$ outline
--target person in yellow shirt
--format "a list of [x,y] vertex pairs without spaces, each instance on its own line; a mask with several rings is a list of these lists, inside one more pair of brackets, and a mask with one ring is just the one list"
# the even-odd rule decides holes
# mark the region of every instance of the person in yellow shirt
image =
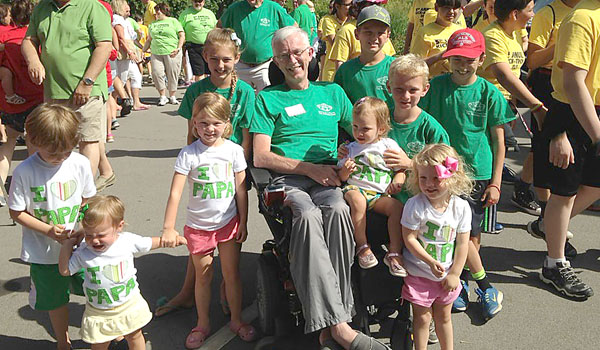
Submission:
[[[422,26],[435,22],[437,17],[437,13],[435,9],[436,0],[414,0],[408,18],[408,24],[406,29],[406,33],[403,54],[407,54],[409,51],[413,41],[413,37]],[[455,19],[455,23],[461,25],[461,28],[466,28],[466,23],[465,16],[470,16],[481,7],[483,0],[474,0],[462,7],[462,13]]]
[[[330,53],[328,54],[327,59],[333,61],[335,66],[331,80],[326,80],[324,76],[324,81],[332,81],[338,68],[346,61],[359,56],[361,52],[360,42],[356,37],[356,20],[354,19],[346,22],[339,30],[336,36]],[[362,9],[380,2],[378,0],[357,0],[356,5],[356,9],[359,14]],[[392,41],[387,41],[382,49],[384,53],[389,56],[394,56],[396,52],[391,42]]]
[[[542,102],[534,96],[520,79],[520,70],[525,61],[525,57],[520,40],[516,34],[521,30],[534,15],[533,9],[534,5],[533,0],[502,0],[495,3],[494,10],[497,20],[488,26],[483,32],[486,43],[486,57],[484,63],[478,73],[499,88],[507,100],[518,100],[531,109],[533,115],[538,122],[542,120],[545,113],[545,108]],[[531,153],[525,160],[520,179],[515,182],[515,188],[511,202],[520,209],[532,215],[541,215],[541,207],[536,201],[531,186],[533,179],[533,157]],[[505,132],[510,136],[513,131],[509,128],[505,128]]]
[[349,17],[350,9],[354,1],[350,0],[334,0],[333,9],[333,13],[325,16],[320,20],[317,31],[320,39],[326,43],[325,55],[321,56],[321,73],[320,80],[328,81],[332,81],[335,73],[335,63],[327,59],[327,57],[331,51],[336,35],[340,28],[345,24]]
[[446,50],[448,39],[455,31],[464,28],[454,22],[461,12],[461,0],[437,0],[435,6],[437,17],[435,22],[425,25],[417,32],[411,48],[410,53],[418,55],[424,58],[429,68],[429,77],[432,78],[436,76],[450,71],[448,60],[441,56]]
[[[533,94],[546,106],[550,106],[552,99],[552,91],[551,76],[555,45],[556,39],[561,22],[580,0],[555,0],[538,11],[534,17],[532,22],[527,61],[530,71],[528,79],[528,84]],[[550,196],[550,192],[547,184],[540,183],[537,179],[534,163],[534,189],[537,195],[542,211],[539,218],[528,223],[527,230],[534,237],[543,239],[545,226],[543,220],[546,204]],[[537,123],[532,123],[531,128],[534,135],[531,151],[535,153],[538,148],[537,144],[539,141]]]
[[577,215],[600,197],[600,120],[598,115],[600,103],[600,67],[598,63],[600,59],[600,0],[582,0],[563,20],[558,30],[552,69],[551,81],[554,91],[551,95],[554,99],[542,128],[543,150],[536,153],[535,164],[536,170],[548,181],[552,195],[548,202],[545,219],[548,254],[542,266],[541,280],[551,285],[559,292],[571,298],[586,299],[594,295],[593,290],[580,279],[565,258],[563,248],[565,244],[570,217]]
[[149,26],[155,19],[156,10],[155,12],[156,3],[152,0],[142,0],[142,2],[145,6],[146,8],[145,9],[143,23],[144,25]]
[[[483,0],[484,6],[484,13],[482,17],[477,18],[475,23],[473,24],[473,28],[483,33],[486,27],[497,20],[497,18],[494,13],[495,0]],[[524,52],[527,52],[528,48],[528,33],[526,28],[521,28],[516,36],[521,38],[521,42]]]

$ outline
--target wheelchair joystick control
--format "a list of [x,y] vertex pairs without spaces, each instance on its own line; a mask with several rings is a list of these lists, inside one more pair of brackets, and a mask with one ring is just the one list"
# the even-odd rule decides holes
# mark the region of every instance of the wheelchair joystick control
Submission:
[[270,207],[276,205],[282,205],[285,198],[285,187],[281,185],[270,184],[264,188],[264,199],[266,206]]

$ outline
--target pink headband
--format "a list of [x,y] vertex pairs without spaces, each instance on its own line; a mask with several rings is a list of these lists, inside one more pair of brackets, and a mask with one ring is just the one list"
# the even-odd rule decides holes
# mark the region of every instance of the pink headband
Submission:
[[443,164],[439,164],[435,165],[435,169],[439,179],[445,179],[450,177],[453,176],[454,172],[456,172],[458,168],[458,160],[452,157],[448,156],[444,162]]

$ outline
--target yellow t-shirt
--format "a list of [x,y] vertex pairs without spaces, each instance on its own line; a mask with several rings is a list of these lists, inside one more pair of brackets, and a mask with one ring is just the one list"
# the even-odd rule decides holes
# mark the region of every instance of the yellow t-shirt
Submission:
[[[337,35],[337,33],[344,23],[341,23],[338,18],[334,15],[326,15],[320,20],[318,29],[322,32],[321,39],[327,36],[332,34]],[[333,43],[326,42],[326,46],[325,63],[323,67],[323,72],[322,74],[323,80],[329,81],[333,81],[335,73],[335,63],[327,58],[332,49]]]
[[[361,51],[360,42],[355,36],[356,20],[352,20],[343,25],[339,30],[337,34],[331,50],[327,56],[327,61],[340,61],[344,62],[360,55]],[[389,56],[394,56],[396,52],[390,40],[388,40],[384,45],[382,51]],[[335,62],[334,64],[334,70],[332,75],[326,79],[325,73],[322,77],[324,81],[332,81],[335,74]]]
[[[449,38],[455,31],[464,28],[457,24],[452,24],[447,27],[445,27],[433,22],[422,27],[414,37],[413,43],[411,47],[410,52],[420,56],[426,58],[439,53],[445,51],[447,47],[447,43]],[[431,78],[450,71],[449,63],[446,58],[435,63],[429,67],[430,77]]]
[[[423,25],[426,25],[435,22],[437,18],[437,11],[434,9],[426,10],[423,21]],[[456,19],[455,23],[461,27],[459,29],[465,28],[467,27],[465,18],[461,10],[460,16]]]
[[[143,37],[142,38],[138,38],[138,40],[142,46],[144,45],[148,37],[149,31],[148,26],[147,26],[143,24],[139,23],[140,30],[142,31],[143,35]],[[145,52],[144,55],[146,57],[150,57],[151,55],[151,53],[149,52]]]
[[146,9],[144,13],[144,17],[143,21],[144,25],[149,26],[154,20],[155,22],[155,12],[156,14],[155,8],[156,4],[153,0],[149,0],[146,6]]
[[478,73],[479,75],[495,85],[509,101],[512,95],[501,86],[491,70],[490,65],[503,62],[508,63],[513,74],[518,78],[520,77],[520,70],[525,61],[525,57],[520,39],[514,34],[518,31],[514,31],[510,37],[496,21],[487,27],[483,33],[486,45],[486,57],[484,62]]
[[[534,17],[532,23],[530,36],[530,42],[544,48],[554,45],[559,28],[562,20],[574,9],[564,4],[561,0],[557,0],[539,10]],[[552,60],[542,66],[545,68],[552,69]],[[555,10],[553,15],[552,8]]]
[[408,16],[408,22],[414,25],[412,34],[411,47],[414,40],[415,35],[424,24],[425,13],[429,10],[435,9],[435,0],[414,0],[410,12]]
[[[482,33],[483,33],[486,28],[491,24],[489,20],[489,19],[480,18],[473,28],[473,29],[477,30]],[[518,38],[519,38],[521,43],[523,42],[522,38],[527,37],[528,37],[529,33],[528,34],[526,27],[521,29],[516,32],[519,33]]]
[[554,90],[552,96],[559,101],[565,103],[569,102],[564,92],[563,83],[563,74],[560,62],[565,62],[577,67],[588,71],[585,80],[586,86],[596,106],[600,105],[600,0],[582,0],[563,20],[558,32],[557,40],[555,48],[555,57],[553,66],[552,83]]

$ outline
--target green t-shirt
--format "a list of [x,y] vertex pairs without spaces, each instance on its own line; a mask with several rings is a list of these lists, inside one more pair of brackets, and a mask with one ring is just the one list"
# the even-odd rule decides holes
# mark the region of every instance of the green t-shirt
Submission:
[[[423,110],[416,120],[408,124],[401,124],[394,121],[393,116],[394,110],[391,108],[391,129],[388,133],[388,137],[396,141],[409,158],[413,158],[418,153],[428,144],[443,143],[450,144],[449,138],[447,132],[438,121],[428,113]],[[404,204],[413,195],[404,187],[401,191],[393,196]]]
[[473,84],[466,86],[461,86],[454,83],[451,78],[451,74],[444,74],[431,80],[429,93],[421,99],[419,106],[435,117],[446,130],[450,136],[450,143],[464,159],[466,164],[470,167],[475,180],[486,180],[492,177],[493,158],[490,128],[507,123],[515,119],[515,116],[503,95],[493,84],[480,77]]
[[[242,129],[248,129],[253,118],[254,113],[255,95],[253,88],[248,84],[241,80],[237,80],[236,86],[232,97],[230,101],[232,114],[230,118],[233,132],[230,138],[231,141],[241,145],[243,138],[243,133]],[[187,88],[178,110],[178,114],[187,119],[191,119],[193,106],[195,99],[201,94],[207,92],[214,92],[219,94],[229,100],[230,94],[230,88],[217,89],[210,80],[210,76],[191,85]]]
[[[37,39],[41,47],[41,61],[45,67],[46,75],[44,82],[44,94],[46,98],[57,99],[69,99],[82,79],[88,66],[96,43],[104,41],[112,42],[112,35],[111,18],[105,7],[97,1],[81,0],[72,0],[59,9],[53,0],[41,0],[33,10],[26,36]],[[107,97],[107,85],[106,72],[103,68],[95,81],[90,96],[98,96]]]
[[390,66],[394,59],[392,56],[386,56],[383,60],[377,64],[372,66],[363,65],[357,57],[342,64],[336,73],[333,81],[342,87],[353,104],[362,97],[368,96],[380,98],[387,103],[391,109],[394,105],[392,96],[388,91],[386,84],[388,80],[388,74]]
[[[126,20],[130,23],[136,33],[139,31],[140,31],[140,27],[139,23],[132,18],[133,17],[128,17]],[[138,39],[140,39],[139,37]]]
[[242,46],[241,61],[248,63],[261,63],[269,60],[273,57],[271,42],[272,37],[275,31],[286,26],[294,25],[295,21],[280,5],[272,1],[264,1],[262,5],[258,8],[251,7],[246,0],[241,0],[229,6],[221,18],[222,27],[227,28],[232,28],[236,33],[242,42]]
[[[314,27],[313,13],[309,9],[308,5],[304,4],[294,9],[291,14],[292,18],[295,20],[299,27],[305,31],[310,39],[314,38],[314,34],[316,31],[316,27]],[[312,43],[312,39],[310,42]]]
[[265,134],[271,136],[271,151],[285,157],[317,164],[336,164],[338,136],[339,126],[351,134],[352,126],[352,105],[342,89],[336,84],[325,82],[311,82],[307,90],[292,90],[284,84],[264,89],[257,96],[255,113],[249,132]]
[[190,42],[196,44],[204,44],[207,35],[209,31],[216,27],[217,20],[213,12],[205,8],[198,10],[192,7],[189,7],[180,14],[179,20],[185,32],[186,38],[186,42]]
[[156,20],[149,25],[149,33],[152,39],[151,44],[151,53],[157,55],[169,55],[177,48],[179,41],[179,37],[178,33],[184,31],[179,21],[172,17],[167,17],[162,20]]

